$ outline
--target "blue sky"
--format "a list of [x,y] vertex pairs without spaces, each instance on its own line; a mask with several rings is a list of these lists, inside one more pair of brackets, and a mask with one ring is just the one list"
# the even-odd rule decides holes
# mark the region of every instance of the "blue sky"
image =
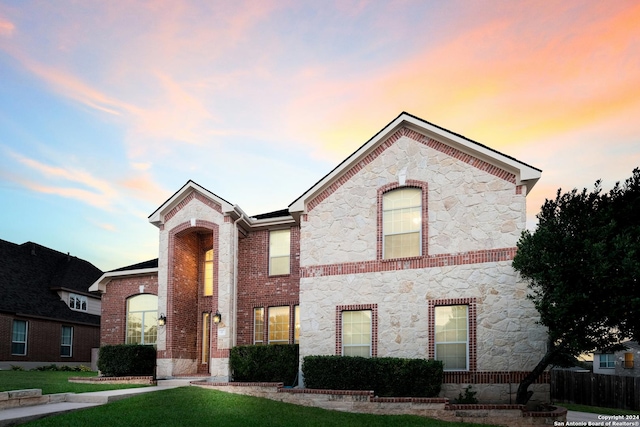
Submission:
[[187,1],[52,2],[0,0],[0,238],[17,243],[32,241],[89,260],[104,271],[156,257],[158,232],[147,217],[190,178],[253,215],[284,208],[403,110],[543,169],[542,178],[528,198],[528,225],[533,226],[539,206],[558,189],[589,188],[601,177],[605,188],[627,178],[640,162],[640,5],[634,1],[531,1],[275,1],[235,2]]

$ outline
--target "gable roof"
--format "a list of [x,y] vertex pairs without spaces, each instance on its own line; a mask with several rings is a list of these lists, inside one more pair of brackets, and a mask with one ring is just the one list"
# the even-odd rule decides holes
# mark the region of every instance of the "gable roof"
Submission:
[[93,282],[89,288],[90,292],[99,292],[103,293],[106,292],[106,285],[114,279],[121,277],[131,277],[153,275],[157,275],[158,271],[158,258],[142,262],[112,270],[103,274]]
[[89,286],[103,273],[97,267],[86,261],[31,242],[27,242],[19,245],[0,239],[0,312],[54,319],[64,321],[100,325],[100,316],[72,310],[68,306],[66,302],[61,300],[57,290],[64,290],[87,295]]
[[529,190],[534,186],[541,176],[541,170],[497,151],[477,142],[405,112],[403,112],[388,124],[308,190],[290,204],[288,209],[292,213],[300,213],[306,211],[306,203],[314,198],[332,185],[345,173],[375,151],[378,147],[397,132],[403,128],[436,141],[464,154],[470,155],[482,161],[511,173],[515,175],[516,185],[526,184]]

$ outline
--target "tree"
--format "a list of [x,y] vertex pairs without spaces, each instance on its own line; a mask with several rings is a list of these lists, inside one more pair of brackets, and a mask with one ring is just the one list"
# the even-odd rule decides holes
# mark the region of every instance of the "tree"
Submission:
[[622,340],[640,337],[640,218],[640,169],[636,168],[622,186],[618,182],[607,194],[601,191],[601,181],[597,181],[592,192],[574,190],[565,194],[558,190],[555,200],[546,200],[537,216],[539,223],[535,232],[524,231],[517,245],[518,249],[512,265],[529,283],[530,298],[540,315],[539,323],[548,329],[547,352],[533,370],[519,385],[516,402],[525,405],[532,393],[527,389],[549,365],[566,366],[580,354],[601,349],[620,349]]

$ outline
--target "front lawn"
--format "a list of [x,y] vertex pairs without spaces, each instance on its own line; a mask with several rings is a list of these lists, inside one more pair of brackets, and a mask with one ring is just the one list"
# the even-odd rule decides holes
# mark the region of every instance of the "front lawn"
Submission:
[[24,371],[0,370],[0,391],[5,391],[27,389],[42,389],[42,394],[49,394],[69,392],[72,393],[79,393],[129,388],[142,387],[145,385],[113,384],[79,384],[67,382],[69,377],[93,377],[97,376],[97,372],[79,372],[57,371]]
[[464,423],[452,423],[415,416],[355,414],[294,405],[266,399],[228,393],[196,387],[183,387],[174,389],[164,390],[143,394],[100,406],[46,418],[24,425],[32,427],[89,426],[95,427],[104,426],[141,427],[150,426],[244,426],[304,426],[315,427],[336,426],[399,427],[424,426],[433,427],[470,427],[479,425]]

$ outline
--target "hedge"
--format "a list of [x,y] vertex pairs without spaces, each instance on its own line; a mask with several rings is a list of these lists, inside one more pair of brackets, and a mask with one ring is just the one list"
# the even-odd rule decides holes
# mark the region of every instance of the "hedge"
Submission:
[[231,371],[232,381],[239,382],[282,382],[286,385],[293,385],[297,377],[299,362],[299,346],[296,344],[288,344],[286,345],[270,345],[262,346],[256,345],[238,346],[231,348],[229,361]]
[[305,387],[313,389],[354,390],[373,390],[376,396],[395,397],[436,397],[440,391],[443,378],[443,365],[440,361],[421,359],[349,357],[343,356],[306,356],[303,361],[302,369],[304,377]]
[[151,375],[155,375],[156,357],[156,350],[154,346],[140,345],[108,345],[100,348],[99,353],[98,368],[104,376],[128,376]]

